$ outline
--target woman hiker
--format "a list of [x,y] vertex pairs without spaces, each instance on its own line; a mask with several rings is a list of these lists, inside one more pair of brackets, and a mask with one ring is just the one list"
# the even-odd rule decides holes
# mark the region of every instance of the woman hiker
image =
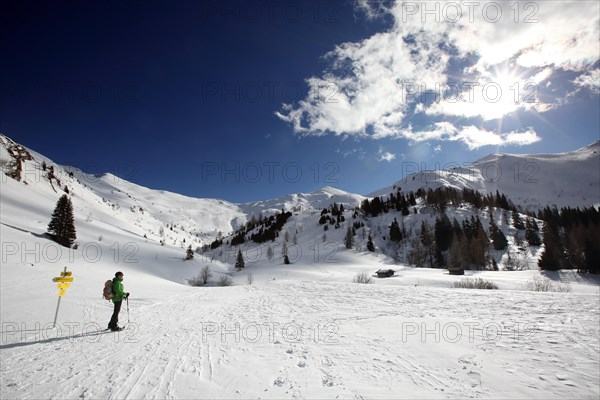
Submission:
[[123,280],[124,274],[120,271],[115,274],[115,277],[112,281],[112,290],[115,296],[112,300],[114,304],[114,311],[110,321],[107,327],[112,331],[120,331],[124,329],[118,326],[118,317],[121,307],[123,299],[128,299],[129,293],[124,291]]

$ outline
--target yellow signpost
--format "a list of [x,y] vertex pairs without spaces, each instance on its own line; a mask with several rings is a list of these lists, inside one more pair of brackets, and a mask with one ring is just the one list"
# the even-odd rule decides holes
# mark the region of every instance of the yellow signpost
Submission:
[[52,280],[53,282],[58,283],[57,286],[59,290],[58,295],[59,297],[53,325],[55,327],[60,304],[62,296],[66,295],[66,289],[70,287],[70,285],[73,281],[72,273],[71,271],[67,271],[67,267],[65,267],[63,272],[60,273],[60,277],[54,277]]

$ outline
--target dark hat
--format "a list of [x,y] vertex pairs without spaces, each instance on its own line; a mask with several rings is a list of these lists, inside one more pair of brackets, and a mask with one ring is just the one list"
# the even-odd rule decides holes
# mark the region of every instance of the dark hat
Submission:
[[116,272],[115,277],[118,277],[120,275],[125,275],[120,271],[118,272]]

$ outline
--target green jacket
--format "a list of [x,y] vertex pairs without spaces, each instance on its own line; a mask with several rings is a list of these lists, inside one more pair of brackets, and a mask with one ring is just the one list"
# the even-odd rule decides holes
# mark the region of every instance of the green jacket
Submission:
[[112,290],[115,295],[115,296],[112,300],[113,304],[124,299],[126,293],[124,290],[124,286],[121,280],[116,277],[111,281],[113,282],[112,286]]

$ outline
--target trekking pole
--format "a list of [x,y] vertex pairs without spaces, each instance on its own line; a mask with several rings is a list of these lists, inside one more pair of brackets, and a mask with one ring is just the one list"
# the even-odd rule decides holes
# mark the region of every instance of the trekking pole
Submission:
[[129,305],[128,296],[126,299],[127,307],[128,323],[128,324],[130,323],[129,312]]

